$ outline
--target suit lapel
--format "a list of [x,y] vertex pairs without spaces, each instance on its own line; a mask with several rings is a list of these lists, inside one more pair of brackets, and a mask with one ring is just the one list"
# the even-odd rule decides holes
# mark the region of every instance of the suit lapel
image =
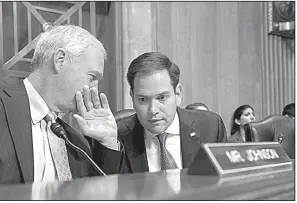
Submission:
[[23,176],[25,182],[32,182],[33,180],[34,169],[33,156],[32,128],[31,124],[30,109],[28,97],[26,93],[25,87],[22,85],[16,92],[5,89],[5,93],[11,97],[3,98],[3,102],[6,110],[7,120],[8,124],[14,144],[16,153],[19,161]]
[[58,117],[56,121],[63,127],[65,131],[68,136],[67,136],[69,140],[82,149],[89,155],[91,155],[91,149],[89,144],[84,136],[84,135],[81,134],[77,132],[70,126],[68,124]]
[[145,146],[143,129],[141,125],[138,120],[136,115],[134,115],[131,121],[131,122],[126,125],[128,132],[127,136],[125,136],[125,140],[123,141],[125,146],[125,150],[130,164],[131,169],[134,173],[137,172],[142,172],[149,171],[147,158]]
[[179,108],[177,110],[179,117],[180,128],[181,148],[182,160],[183,164],[183,168],[188,168],[190,165],[193,159],[197,153],[200,148],[201,140],[201,134],[199,130],[195,127],[195,123],[193,118],[185,111]]

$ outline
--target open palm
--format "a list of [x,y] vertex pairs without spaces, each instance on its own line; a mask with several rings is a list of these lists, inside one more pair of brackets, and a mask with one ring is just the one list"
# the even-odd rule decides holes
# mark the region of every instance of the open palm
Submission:
[[105,146],[110,148],[117,149],[117,127],[115,119],[110,109],[106,95],[103,93],[100,94],[100,100],[99,98],[98,91],[95,87],[90,90],[89,91],[89,87],[85,86],[83,90],[83,97],[81,92],[76,92],[76,100],[78,112],[79,115],[75,114],[74,116],[81,130],[84,135],[95,139]]

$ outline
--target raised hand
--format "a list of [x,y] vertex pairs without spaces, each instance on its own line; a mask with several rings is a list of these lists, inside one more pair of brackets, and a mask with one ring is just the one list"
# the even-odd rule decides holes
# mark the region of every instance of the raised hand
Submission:
[[117,150],[118,149],[117,140],[117,127],[115,119],[110,109],[106,95],[103,93],[100,94],[100,98],[99,100],[98,89],[94,88],[89,89],[87,85],[83,89],[83,95],[79,90],[76,94],[76,102],[77,106],[78,114],[74,114],[74,118],[75,118],[82,132],[86,136],[88,136],[97,140],[106,147]]

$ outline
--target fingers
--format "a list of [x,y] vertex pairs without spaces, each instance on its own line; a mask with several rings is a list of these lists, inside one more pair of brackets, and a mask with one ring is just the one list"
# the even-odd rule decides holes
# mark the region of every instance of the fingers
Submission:
[[97,109],[101,107],[99,98],[98,93],[98,89],[96,88],[91,88],[91,97],[93,104],[94,108]]
[[77,109],[80,115],[82,115],[84,118],[85,114],[86,116],[87,110],[85,106],[82,94],[80,91],[78,91],[75,96],[76,98]]
[[107,109],[109,109],[110,108],[108,102],[106,95],[104,93],[100,93],[100,96],[102,108]]
[[82,133],[86,135],[86,133],[87,135],[89,130],[88,125],[85,119],[80,116],[76,114],[73,114],[73,116],[77,122],[81,131],[82,131]]
[[106,95],[103,93],[100,94],[100,98],[99,98],[98,94],[98,89],[94,87],[90,89],[89,88],[88,86],[84,86],[83,89],[83,95],[79,90],[76,94],[76,98],[78,113],[84,117],[85,117],[86,113],[90,111],[90,110],[94,108],[97,109],[103,108],[104,109],[110,109],[108,101]]
[[83,87],[83,93],[84,103],[86,107],[87,111],[88,111],[93,108],[93,103],[91,102],[91,98],[89,86],[87,86],[87,85]]

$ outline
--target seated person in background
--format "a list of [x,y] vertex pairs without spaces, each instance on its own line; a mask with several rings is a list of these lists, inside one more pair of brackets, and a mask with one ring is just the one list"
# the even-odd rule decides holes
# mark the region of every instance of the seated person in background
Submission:
[[141,55],[134,59],[128,68],[127,79],[130,86],[130,93],[136,114],[128,117],[117,122],[118,128],[118,135],[125,148],[125,155],[123,163],[122,172],[126,173],[143,172],[148,171],[152,172],[169,169],[180,168],[188,168],[200,148],[201,143],[207,143],[226,142],[226,130],[223,122],[220,116],[214,113],[207,111],[186,111],[179,107],[182,97],[182,86],[179,82],[180,75],[180,71],[177,65],[172,62],[167,56],[157,52],[149,52]]
[[[0,183],[17,183],[44,182],[58,180],[69,180],[81,177],[97,175],[87,160],[74,150],[52,131],[52,123],[58,124],[65,129],[68,139],[87,153],[103,170],[107,173],[118,173],[121,155],[117,140],[117,126],[108,104],[107,97],[103,94],[98,95],[98,79],[102,79],[106,54],[103,44],[87,31],[82,28],[71,25],[53,26],[42,34],[36,46],[31,64],[32,73],[18,86],[11,85],[0,89]],[[66,113],[70,112],[79,113],[74,115],[83,134],[77,133],[68,125],[55,115],[61,112]],[[100,153],[92,152],[85,136],[90,137],[95,143]]]
[[232,120],[231,135],[228,139],[228,142],[239,142],[237,143],[245,142],[245,136],[244,125],[255,120],[255,114],[253,108],[249,105],[242,105],[236,109],[233,115]]
[[291,103],[291,104],[286,105],[283,110],[282,114],[283,116],[287,116],[292,118],[295,119],[295,103]]
[[194,104],[190,104],[184,109],[193,110],[204,110],[209,111],[208,107],[204,104],[202,103],[192,103]]

